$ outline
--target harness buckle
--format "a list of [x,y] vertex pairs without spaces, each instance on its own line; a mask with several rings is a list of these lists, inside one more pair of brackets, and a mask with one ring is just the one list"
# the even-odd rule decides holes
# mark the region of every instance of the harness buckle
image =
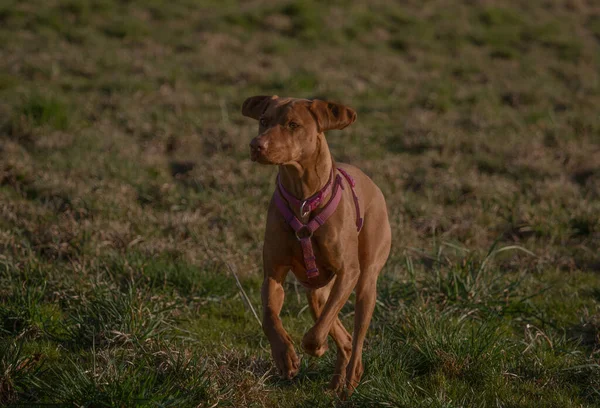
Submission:
[[[313,232],[307,225],[303,225],[302,227],[295,231],[295,235],[298,241],[302,241],[304,239],[308,239],[312,238],[313,234]],[[298,234],[303,230],[306,230],[310,233],[306,236],[302,237]]]

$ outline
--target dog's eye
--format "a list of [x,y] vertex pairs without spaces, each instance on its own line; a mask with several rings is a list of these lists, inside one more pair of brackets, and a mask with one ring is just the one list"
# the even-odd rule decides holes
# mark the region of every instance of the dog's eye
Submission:
[[299,127],[299,125],[295,122],[290,122],[288,125],[290,129],[295,129]]
[[260,118],[259,122],[261,126],[266,127],[267,123],[267,122],[266,118]]

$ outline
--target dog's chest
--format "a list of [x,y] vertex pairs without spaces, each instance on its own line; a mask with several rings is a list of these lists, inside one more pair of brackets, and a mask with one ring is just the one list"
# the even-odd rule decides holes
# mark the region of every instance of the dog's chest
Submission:
[[307,276],[303,253],[301,247],[300,242],[296,240],[292,243],[292,271],[298,280],[307,287],[321,287],[328,283],[342,267],[343,263],[342,251],[340,245],[325,234],[320,236],[316,234],[312,239],[312,244],[318,270],[320,275],[309,279]]

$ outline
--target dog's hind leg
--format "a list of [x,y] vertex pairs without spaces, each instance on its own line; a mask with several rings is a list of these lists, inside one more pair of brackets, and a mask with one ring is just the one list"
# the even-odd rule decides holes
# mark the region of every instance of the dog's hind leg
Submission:
[[[333,377],[329,385],[329,389],[337,390],[344,384],[345,380],[346,368],[349,361],[352,349],[352,337],[337,317],[329,333],[336,344],[337,350],[337,358]],[[329,284],[322,288],[309,290],[307,296],[309,307],[314,320],[318,319],[330,293],[333,283],[333,279]],[[326,351],[326,345],[322,351],[321,354]]]
[[391,247],[391,231],[384,202],[382,210],[370,212],[365,217],[365,227],[359,238],[359,256],[361,267],[361,273],[355,289],[356,294],[352,354],[346,372],[347,395],[351,394],[360,381],[364,370],[362,362],[362,354],[365,337],[374,311],[377,294],[376,284],[380,273],[389,255]]
[[377,273],[362,274],[359,282],[356,287],[356,294],[354,326],[352,352],[346,372],[346,385],[349,396],[358,385],[361,379],[364,370],[362,360],[363,347],[366,334],[374,310],[376,298],[376,285],[379,270]]

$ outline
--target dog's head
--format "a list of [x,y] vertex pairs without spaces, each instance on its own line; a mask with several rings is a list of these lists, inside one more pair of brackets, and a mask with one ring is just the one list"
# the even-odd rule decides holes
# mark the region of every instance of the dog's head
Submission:
[[355,121],[357,116],[354,110],[340,104],[316,100],[289,98],[280,98],[276,96],[255,96],[247,99],[242,105],[242,114],[259,121],[258,135],[251,141],[250,145],[252,161],[257,161],[262,164],[282,164],[301,161],[312,156],[316,152],[318,135],[329,129],[343,129]]

